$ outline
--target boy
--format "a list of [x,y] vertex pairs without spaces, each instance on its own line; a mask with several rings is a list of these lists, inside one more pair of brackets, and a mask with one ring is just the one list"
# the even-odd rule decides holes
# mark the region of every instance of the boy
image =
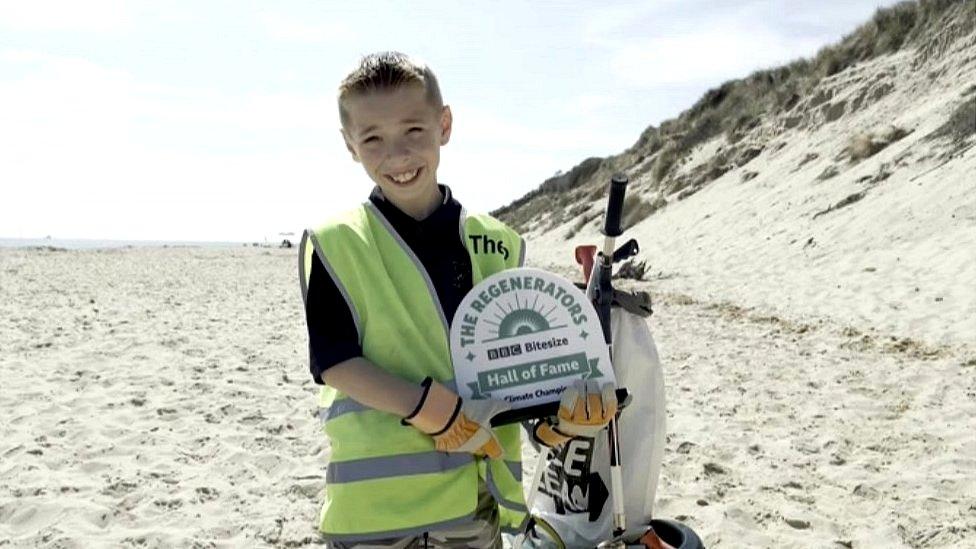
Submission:
[[[517,233],[487,215],[467,215],[447,187],[436,182],[440,148],[450,139],[452,124],[451,108],[443,104],[435,76],[429,68],[398,52],[371,54],[341,83],[338,100],[343,139],[350,153],[376,185],[367,203],[330,221],[320,229],[305,231],[300,250],[300,271],[309,337],[311,372],[316,382],[324,385],[320,398],[332,452],[326,475],[326,496],[318,526],[332,547],[501,547],[500,530],[515,532],[527,518],[521,485],[520,441],[517,425],[491,429],[490,418],[509,407],[504,401],[462,399],[456,394],[448,344],[449,323],[466,292],[488,275],[523,264],[525,243]],[[485,237],[504,244],[488,251],[474,244]]]

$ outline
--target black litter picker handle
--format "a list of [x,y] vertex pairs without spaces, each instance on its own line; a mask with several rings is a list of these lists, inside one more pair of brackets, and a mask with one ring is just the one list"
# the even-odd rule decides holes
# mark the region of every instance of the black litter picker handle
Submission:
[[612,265],[614,253],[615,238],[622,234],[621,221],[624,199],[629,180],[625,174],[618,173],[612,176],[610,184],[610,193],[607,206],[603,231],[605,236],[604,249],[599,256],[599,267],[596,272],[597,276],[590,295],[602,326],[605,342],[611,344],[611,305],[613,292],[612,281]]
[[[490,422],[492,427],[497,427],[510,424],[547,417],[555,417],[558,413],[560,402],[556,401],[554,402],[546,403],[518,409],[508,410],[493,416]],[[617,388],[616,393],[619,409],[623,409],[630,402],[631,394],[624,388]]]
[[617,173],[612,176],[610,186],[610,193],[606,213],[603,234],[609,237],[616,237],[621,235],[623,231],[621,225],[622,212],[625,193],[629,181],[626,175]]

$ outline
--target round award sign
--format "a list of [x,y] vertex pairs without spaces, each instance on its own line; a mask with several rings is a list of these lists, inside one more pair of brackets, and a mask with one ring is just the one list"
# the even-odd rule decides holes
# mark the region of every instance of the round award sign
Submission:
[[463,299],[451,324],[450,345],[458,392],[462,397],[477,399],[491,398],[508,401],[516,409],[560,400],[563,391],[577,379],[593,379],[602,384],[614,380],[609,354],[596,311],[583,292],[566,279],[545,271],[529,268],[517,268],[494,274],[475,286]]

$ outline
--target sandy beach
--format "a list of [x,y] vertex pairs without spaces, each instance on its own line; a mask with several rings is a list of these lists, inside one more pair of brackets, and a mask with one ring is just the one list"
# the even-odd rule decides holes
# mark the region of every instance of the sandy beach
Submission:
[[162,547],[255,546],[313,542],[317,537],[314,529],[327,452],[318,430],[313,386],[307,370],[307,354],[295,251],[244,249],[213,250],[174,248],[162,249],[51,252],[0,251],[0,371],[4,380],[0,398],[5,417],[0,441],[0,541],[20,547]]
[[[295,250],[170,248],[87,251],[0,250],[0,408],[0,547],[178,547],[302,546],[320,543],[315,527],[328,453],[315,416],[316,388],[307,372],[306,345]],[[680,518],[696,528],[709,547],[962,547],[976,540],[976,382],[976,355],[962,345],[907,346],[827,320],[798,323],[728,302],[714,302],[675,292],[655,292],[656,312],[650,320],[664,363],[668,401],[668,441],[657,507],[659,515]]]

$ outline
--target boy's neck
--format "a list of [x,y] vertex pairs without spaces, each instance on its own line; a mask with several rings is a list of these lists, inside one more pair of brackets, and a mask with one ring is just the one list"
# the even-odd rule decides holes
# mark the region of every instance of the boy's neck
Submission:
[[439,185],[434,185],[428,195],[417,199],[408,203],[403,203],[384,195],[384,198],[405,214],[418,221],[425,219],[439,207],[443,201],[443,194]]

